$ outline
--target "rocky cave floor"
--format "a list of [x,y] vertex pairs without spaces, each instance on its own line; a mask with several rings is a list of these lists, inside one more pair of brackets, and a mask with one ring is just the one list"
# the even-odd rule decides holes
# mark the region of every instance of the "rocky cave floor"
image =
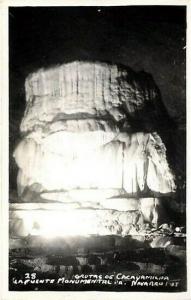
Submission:
[[25,238],[18,239],[10,239],[9,274],[9,290],[16,291],[33,290],[38,291],[42,290],[59,291],[145,291],[170,292],[180,292],[186,290],[186,236],[184,228],[176,227],[176,230],[172,230],[171,225],[164,224],[157,229],[150,229],[148,232],[138,236],[130,236],[122,237],[113,235],[109,236],[70,237],[49,239],[50,240],[37,236],[29,236]]

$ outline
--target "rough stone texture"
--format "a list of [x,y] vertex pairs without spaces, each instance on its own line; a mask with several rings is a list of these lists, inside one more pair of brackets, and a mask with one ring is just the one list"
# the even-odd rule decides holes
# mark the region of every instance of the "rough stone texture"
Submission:
[[[83,62],[77,61],[45,70],[43,69],[29,75],[25,82],[26,94],[26,109],[21,125],[21,131],[23,138],[15,150],[14,156],[19,169],[17,181],[19,198],[24,202],[64,202],[64,207],[61,211],[56,210],[57,219],[54,223],[52,234],[62,235],[67,233],[67,227],[73,231],[68,234],[119,234],[124,235],[137,233],[142,227],[145,222],[158,224],[158,207],[161,201],[153,199],[153,194],[162,195],[173,193],[176,188],[173,174],[167,163],[166,148],[157,130],[161,129],[161,119],[165,123],[167,116],[160,98],[158,89],[151,77],[136,73],[128,68],[112,64]],[[48,219],[55,219],[55,210],[17,210],[11,214],[12,223],[10,227],[16,235],[41,234],[48,234]],[[136,197],[151,197],[149,204],[143,201],[137,205]],[[73,229],[73,218],[79,224]],[[88,229],[80,225],[90,224]],[[127,197],[135,200],[125,201]]]
[[[174,192],[175,188],[174,177],[168,165],[166,158],[166,149],[161,139],[157,133],[147,134],[142,132],[131,134],[121,133],[115,135],[109,134],[102,135],[99,131],[93,134],[85,133],[75,133],[60,131],[38,141],[29,136],[21,141],[14,153],[15,158],[19,167],[18,182],[18,189],[20,197],[27,186],[29,186],[37,192],[48,191],[70,190],[78,188],[83,189],[119,189],[118,194],[116,193],[110,196],[117,196],[122,194],[121,189],[124,194],[136,194],[148,188],[152,191],[157,192],[162,194]],[[52,200],[61,200],[63,196],[53,194]],[[91,198],[91,190],[89,195]],[[66,192],[66,197],[69,196]]]
[[[159,135],[152,130],[160,127],[158,122],[162,116],[165,121],[164,111],[157,88],[151,78],[143,78],[128,68],[110,64],[83,62],[76,61],[46,70],[42,69],[29,75],[25,82],[27,106],[21,125],[21,131],[25,136],[14,152],[15,159],[19,167],[18,180],[18,192],[21,197],[28,186],[35,193],[78,189],[119,189],[119,194],[114,196],[121,195],[121,190],[126,194],[137,194],[149,188],[152,191],[163,194],[174,192],[176,188],[173,175],[168,165],[166,155],[166,149]],[[143,132],[149,128],[150,133]],[[54,193],[54,200],[61,200],[56,198]]]
[[111,119],[117,122],[127,121],[127,126],[133,127],[134,121],[139,121],[144,128],[150,127],[155,128],[156,122],[161,123],[161,116],[165,122],[164,109],[160,99],[158,90],[151,77],[143,78],[141,74],[138,74],[127,68],[114,65],[110,65],[102,63],[92,63],[76,61],[46,70],[42,69],[35,73],[30,74],[25,83],[27,106],[24,118],[21,124],[21,131],[24,133],[32,131],[38,127],[42,128],[49,123],[61,120],[74,119],[82,119],[91,117]]
[[[95,193],[96,197],[97,198],[91,197],[88,202],[88,200],[83,198],[83,196],[81,199],[76,197],[75,199],[75,196],[68,200],[66,197],[62,204],[57,202],[55,203],[28,203],[16,203],[10,204],[10,210],[11,212],[15,210],[32,210],[39,209],[56,210],[54,209],[61,210],[65,210],[75,208],[88,208],[111,209],[121,211],[127,211],[138,210],[139,208],[139,200],[134,198],[114,198],[106,199],[102,195],[99,199],[99,193]],[[76,196],[78,196],[77,191],[76,189]],[[57,194],[60,196],[61,192]],[[73,199],[73,202],[70,201]],[[51,196],[50,194],[47,195]],[[54,197],[53,195],[51,198]],[[55,193],[50,193],[53,194]]]
[[[28,236],[28,234],[37,235],[39,234],[49,236],[62,236],[66,234],[71,236],[76,234],[83,235],[99,234],[102,235],[106,234],[131,235],[139,234],[140,235],[150,233],[155,234],[172,234],[175,229],[174,225],[163,223],[168,221],[160,198],[124,198],[120,197],[107,199],[102,195],[99,199],[99,193],[94,194],[90,202],[83,198],[83,192],[79,198],[74,195],[78,196],[77,189],[71,198],[63,198],[63,203],[55,202],[49,202],[43,203],[43,198],[39,199],[39,203],[35,202],[31,203],[14,203],[10,204],[10,235]],[[176,236],[181,235],[185,227],[176,227]],[[159,224],[162,224],[157,231],[156,228]],[[49,226],[50,218],[53,225]]]
[[[136,234],[143,228],[144,224],[143,216],[141,214],[138,210],[122,212],[109,209],[79,209],[70,206],[68,209],[60,209],[58,206],[54,209],[40,209],[16,210],[10,211],[10,235],[13,237],[25,237],[29,235],[39,235],[47,237],[71,235],[71,236],[80,235],[113,235],[118,234],[124,236],[128,234]],[[49,225],[50,220],[52,220],[51,228]]]

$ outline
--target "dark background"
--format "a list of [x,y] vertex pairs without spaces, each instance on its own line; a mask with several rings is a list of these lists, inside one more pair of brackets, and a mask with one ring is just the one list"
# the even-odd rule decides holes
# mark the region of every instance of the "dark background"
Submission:
[[16,179],[17,169],[12,158],[12,152],[20,138],[19,131],[19,125],[24,112],[25,102],[24,80],[29,73],[41,67],[45,67],[74,60],[95,60],[106,61],[128,65],[136,71],[144,70],[152,75],[161,92],[163,101],[171,118],[175,121],[177,127],[171,138],[175,144],[174,165],[182,186],[185,181],[185,133],[186,97],[185,81],[186,49],[186,8],[182,6],[123,6],[121,7],[10,7],[9,12],[9,77],[10,96],[9,100],[10,120],[10,190],[16,189]]

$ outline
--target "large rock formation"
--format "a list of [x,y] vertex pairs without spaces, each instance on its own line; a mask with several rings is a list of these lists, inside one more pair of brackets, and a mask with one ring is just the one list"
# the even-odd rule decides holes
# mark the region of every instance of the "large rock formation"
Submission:
[[113,132],[104,132],[103,129],[91,132],[91,131],[78,132],[66,131],[61,129],[43,138],[37,133],[30,134],[20,143],[15,152],[15,158],[19,167],[18,184],[19,195],[22,195],[24,188],[30,186],[34,186],[36,182],[41,186],[40,191],[47,191],[64,190],[69,191],[72,189],[118,189],[118,192],[115,191],[111,196],[116,196],[127,193],[130,194],[136,194],[148,187],[152,191],[164,194],[173,192],[175,188],[173,177],[166,160],[165,147],[161,139],[157,133],[152,133],[116,134]]
[[[18,179],[18,192],[21,199],[26,202],[45,201],[54,201],[66,203],[75,203],[93,209],[101,208],[120,211],[127,211],[126,207],[129,197],[141,197],[155,193],[159,196],[174,192],[176,187],[173,174],[168,165],[165,146],[157,130],[166,124],[166,112],[160,99],[159,92],[151,77],[142,73],[138,74],[127,68],[103,63],[73,62],[46,70],[42,69],[28,76],[26,80],[26,109],[21,125],[22,140],[13,154],[19,168]],[[110,219],[116,218],[114,213]],[[117,229],[113,231],[117,233]]]
[[[72,62],[46,70],[42,69],[35,73],[29,75],[25,82],[27,107],[21,126],[21,132],[25,134],[37,130],[42,130],[45,135],[55,131],[53,124],[59,121],[58,126],[60,127],[62,122],[62,130],[71,131],[94,131],[102,128],[106,131],[115,131],[128,128],[137,131],[148,129],[152,131],[161,123],[165,123],[166,114],[162,103],[160,100],[159,92],[151,77],[147,75],[143,72],[138,74],[129,69],[120,66],[101,63]],[[67,120],[83,120],[86,119],[92,119],[98,122],[86,123],[65,122]],[[103,120],[99,124],[98,120]]]

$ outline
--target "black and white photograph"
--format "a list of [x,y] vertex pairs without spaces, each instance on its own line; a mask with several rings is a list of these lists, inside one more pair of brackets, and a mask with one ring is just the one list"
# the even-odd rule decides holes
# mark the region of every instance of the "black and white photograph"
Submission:
[[186,150],[186,83],[187,5],[140,5],[104,6],[104,0],[102,5],[72,6],[8,6],[9,78],[9,97],[8,101],[9,117],[9,200],[8,289],[12,292],[34,292],[37,296],[40,291],[74,292],[91,291],[120,293],[137,292],[180,294],[187,291],[187,243]]

